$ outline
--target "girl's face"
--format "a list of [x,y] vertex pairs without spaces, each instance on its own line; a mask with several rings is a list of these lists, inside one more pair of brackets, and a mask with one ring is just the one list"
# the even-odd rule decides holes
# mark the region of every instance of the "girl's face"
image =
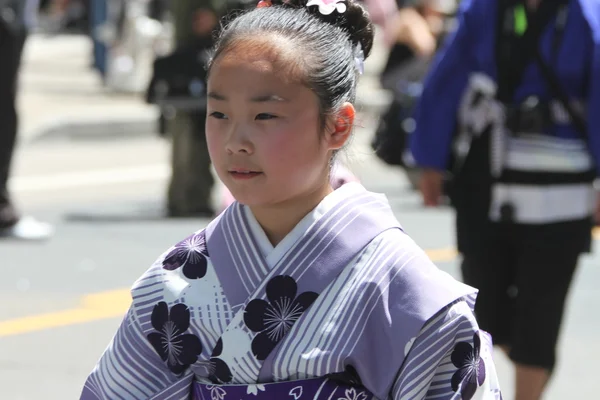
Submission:
[[208,103],[206,133],[210,156],[218,175],[237,200],[243,204],[259,207],[279,204],[311,197],[314,193],[328,188],[328,163],[333,149],[341,147],[329,140],[330,135],[320,133],[319,104],[316,95],[296,79],[297,71],[293,68],[297,61],[290,52],[289,44],[260,38],[256,39],[245,39],[233,45],[218,57],[211,70],[208,82]]

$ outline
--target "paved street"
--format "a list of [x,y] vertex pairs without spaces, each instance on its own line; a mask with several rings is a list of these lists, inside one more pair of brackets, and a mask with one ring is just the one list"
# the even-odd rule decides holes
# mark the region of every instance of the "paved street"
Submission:
[[[85,378],[115,331],[128,304],[127,289],[164,249],[182,237],[206,224],[206,220],[166,220],[159,217],[167,170],[168,149],[164,141],[150,136],[120,141],[42,142],[22,149],[13,186],[21,205],[29,212],[56,224],[57,235],[51,242],[41,244],[0,242],[3,278],[0,285],[0,358],[0,398],[13,400],[54,399],[76,399]],[[595,388],[592,370],[600,356],[598,309],[600,305],[600,292],[596,284],[600,278],[600,256],[585,258],[576,280],[563,337],[562,363],[548,399],[592,399]],[[368,188],[388,194],[401,223],[443,268],[456,275],[457,268],[452,249],[452,217],[448,210],[422,210],[416,195],[407,189],[407,184],[399,172],[381,165],[369,155],[366,145],[372,124],[367,120],[350,155],[353,167]],[[498,363],[505,389],[510,393],[512,381],[505,361],[499,354]]]

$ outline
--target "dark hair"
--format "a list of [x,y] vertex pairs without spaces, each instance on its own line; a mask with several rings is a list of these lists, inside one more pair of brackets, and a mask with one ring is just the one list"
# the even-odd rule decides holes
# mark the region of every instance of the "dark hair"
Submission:
[[219,55],[237,41],[254,37],[266,33],[273,33],[289,39],[296,47],[298,65],[303,69],[303,83],[315,92],[319,99],[323,128],[327,116],[334,112],[345,102],[355,102],[357,82],[359,73],[356,69],[355,52],[359,43],[366,59],[373,48],[374,28],[368,13],[356,0],[340,1],[348,8],[342,13],[335,11],[329,15],[320,14],[317,6],[306,7],[308,0],[271,0],[273,6],[253,9],[239,16],[223,28],[214,48],[213,55],[208,64],[208,72]]

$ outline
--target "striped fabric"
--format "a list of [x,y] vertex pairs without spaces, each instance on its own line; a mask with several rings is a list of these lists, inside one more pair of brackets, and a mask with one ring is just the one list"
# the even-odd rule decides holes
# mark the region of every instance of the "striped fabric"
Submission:
[[[463,395],[452,390],[452,378],[456,372],[456,367],[452,361],[452,354],[458,343],[473,343],[473,334],[478,331],[477,323],[471,312],[476,297],[472,296],[463,301],[459,301],[449,306],[428,322],[410,348],[408,357],[394,385],[392,399],[444,399],[461,400]],[[486,372],[486,379],[473,398],[497,400],[502,398],[498,381],[492,357],[492,344],[490,336],[482,332],[481,358],[485,364]]]

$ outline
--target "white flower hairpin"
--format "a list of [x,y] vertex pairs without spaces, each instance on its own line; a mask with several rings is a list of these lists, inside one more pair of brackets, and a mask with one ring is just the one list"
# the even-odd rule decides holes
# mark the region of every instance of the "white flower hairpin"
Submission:
[[319,12],[324,15],[329,15],[337,10],[339,14],[340,13],[344,13],[348,7],[342,2],[345,0],[309,0],[306,6],[319,6]]
[[365,57],[363,49],[361,43],[358,43],[355,48],[354,51],[354,57],[356,68],[361,75],[364,74],[364,69]]

